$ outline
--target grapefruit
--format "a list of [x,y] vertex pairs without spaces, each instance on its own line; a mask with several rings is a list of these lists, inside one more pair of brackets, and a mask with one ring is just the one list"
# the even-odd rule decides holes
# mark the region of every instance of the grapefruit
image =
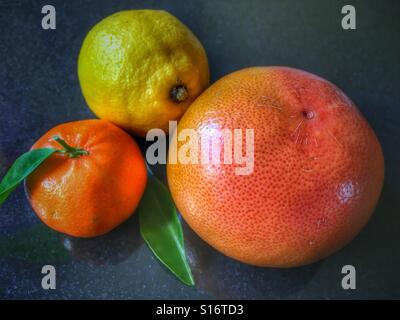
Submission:
[[[229,129],[254,129],[254,169],[249,175],[237,175],[236,164],[221,164],[184,163],[168,164],[168,183],[177,206],[185,220],[198,235],[212,246],[227,256],[252,265],[274,267],[292,267],[308,264],[328,256],[352,240],[366,224],[376,206],[382,187],[384,175],[384,161],[380,145],[374,132],[352,101],[333,84],[315,75],[296,69],[281,67],[254,67],[233,73],[219,80],[202,94],[189,108],[178,125],[176,136],[185,129],[193,129],[200,135],[211,131]],[[178,140],[178,149],[185,143]],[[205,147],[201,152],[213,152]]]

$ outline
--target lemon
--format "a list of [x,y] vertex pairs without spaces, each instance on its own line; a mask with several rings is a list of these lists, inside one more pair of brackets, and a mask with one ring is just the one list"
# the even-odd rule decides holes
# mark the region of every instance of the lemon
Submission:
[[194,99],[209,85],[209,69],[206,53],[201,43],[191,31],[175,17],[165,11],[151,10],[129,10],[116,13],[102,20],[91,29],[83,42],[78,61],[78,73],[81,89],[87,103],[91,109],[99,118],[108,120],[136,134],[144,136],[149,129],[156,128],[167,130],[169,120],[178,120]]

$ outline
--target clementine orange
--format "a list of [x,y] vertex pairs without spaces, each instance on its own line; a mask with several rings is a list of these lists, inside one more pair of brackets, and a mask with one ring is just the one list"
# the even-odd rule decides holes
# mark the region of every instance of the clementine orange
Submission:
[[65,153],[55,153],[49,158],[32,174],[26,179],[26,188],[28,197],[33,209],[41,220],[50,227],[65,234],[78,237],[92,237],[101,235],[109,231],[130,217],[134,212],[144,191],[147,179],[145,162],[135,141],[124,131],[109,122],[102,120],[84,120],[59,125],[49,131],[44,135],[33,145],[32,149],[49,147],[59,149],[64,149]]
[[[201,95],[189,108],[179,123],[176,135],[184,129],[194,129],[199,135],[215,130],[254,129],[254,171],[248,175],[237,175],[235,164],[217,164],[187,163],[168,164],[168,181],[172,195],[183,217],[197,234],[211,245],[226,255],[249,264],[274,267],[291,267],[311,263],[327,256],[342,247],[357,235],[367,222],[376,206],[382,188],[384,173],[384,161],[380,145],[375,134],[355,105],[343,92],[331,83],[319,77],[303,71],[281,67],[258,67],[238,71],[219,80]],[[201,152],[213,152],[206,144]],[[178,141],[178,149],[186,142]]]

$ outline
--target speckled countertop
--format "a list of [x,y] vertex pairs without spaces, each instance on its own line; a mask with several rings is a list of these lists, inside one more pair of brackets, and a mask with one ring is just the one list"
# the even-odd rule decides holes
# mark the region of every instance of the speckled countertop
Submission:
[[[197,284],[195,288],[186,287],[169,274],[152,256],[139,236],[137,216],[133,218],[106,236],[94,239],[74,239],[54,232],[39,222],[25,198],[23,187],[19,188],[0,209],[0,298],[56,298],[60,299],[108,298],[170,298],[174,299],[221,298],[296,298],[400,298],[400,165],[400,19],[400,1],[351,1],[357,11],[357,30],[345,31],[341,28],[341,8],[345,1],[280,1],[253,0],[245,1],[212,0],[200,1],[71,1],[51,0],[57,11],[57,30],[41,30],[41,8],[49,1],[16,1],[2,0],[0,4],[0,177],[4,174],[15,158],[30,147],[36,139],[53,126],[63,122],[93,117],[81,95],[77,78],[76,65],[80,45],[88,29],[102,18],[119,10],[133,8],[156,8],[168,10],[190,27],[203,43],[208,54],[213,81],[234,70],[252,65],[285,65],[304,69],[327,78],[344,90],[355,102],[376,132],[383,146],[386,163],[386,178],[383,193],[376,212],[363,232],[348,246],[324,261],[300,268],[284,270],[251,267],[222,256],[203,242],[184,224],[186,243]],[[44,264],[53,264],[57,271],[57,289],[48,291],[41,289],[41,269]],[[357,272],[357,289],[345,291],[341,287],[341,267],[347,264],[355,265]],[[160,178],[165,178],[165,168],[157,167],[153,170]]]

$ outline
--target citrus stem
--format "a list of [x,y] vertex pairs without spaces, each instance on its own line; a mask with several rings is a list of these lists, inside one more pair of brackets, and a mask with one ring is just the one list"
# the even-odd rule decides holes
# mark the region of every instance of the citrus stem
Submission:
[[65,150],[59,150],[58,152],[64,153],[68,155],[68,157],[73,158],[75,158],[84,155],[89,155],[89,152],[85,150],[80,148],[76,148],[69,145],[62,139],[58,136],[54,136],[53,139],[55,141],[61,145],[64,149]]
[[174,86],[170,91],[170,96],[171,98],[174,102],[178,103],[182,102],[188,98],[189,94],[187,88],[183,85],[176,85],[178,86]]

